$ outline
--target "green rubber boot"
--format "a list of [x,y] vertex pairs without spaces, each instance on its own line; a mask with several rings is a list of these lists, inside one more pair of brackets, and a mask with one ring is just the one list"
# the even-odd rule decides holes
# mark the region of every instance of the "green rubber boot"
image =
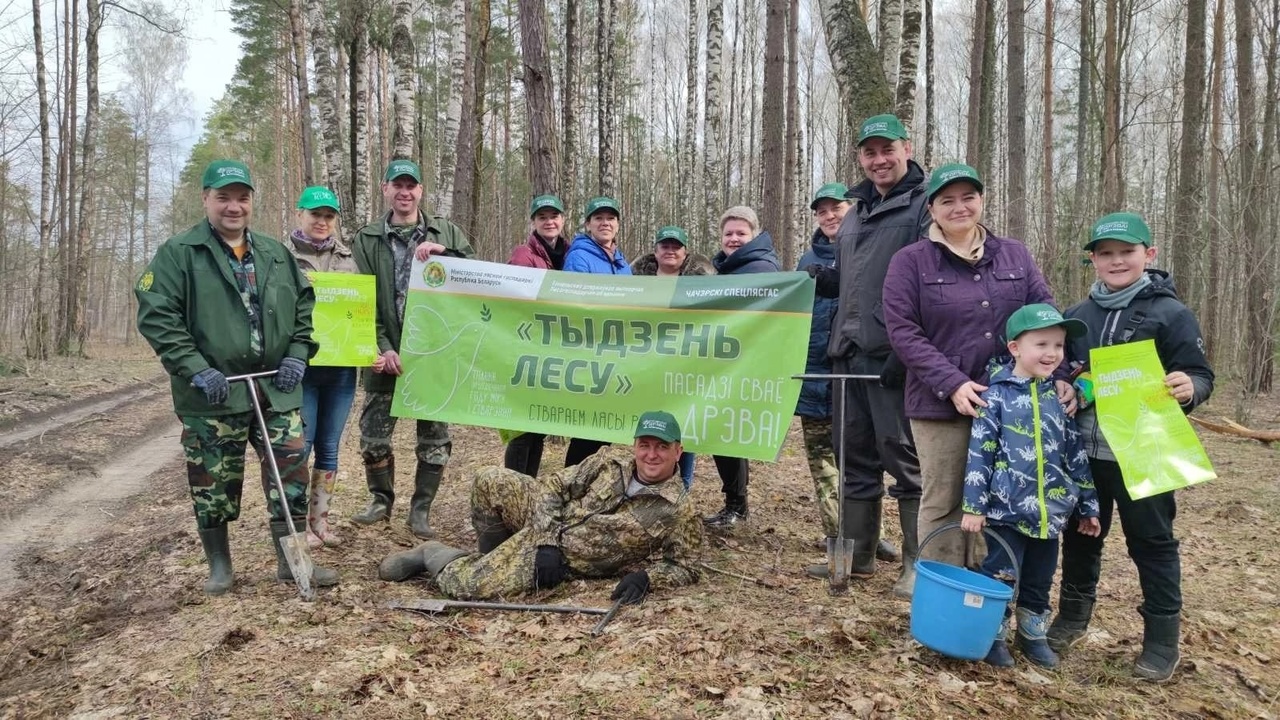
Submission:
[[353,516],[350,520],[361,525],[371,525],[380,521],[389,520],[392,510],[395,496],[394,491],[395,464],[394,457],[388,457],[383,465],[365,465],[367,486],[372,497],[368,506],[365,510]]
[[226,524],[212,528],[197,530],[210,569],[210,577],[204,584],[204,592],[210,596],[219,596],[228,592],[233,587],[233,570],[229,547],[228,527]]
[[[291,582],[295,579],[289,566],[280,540],[289,536],[288,522],[282,520],[271,520],[270,525],[272,543],[277,559],[277,580]],[[313,560],[312,577],[312,584],[317,587],[329,587],[339,584],[339,575],[336,570],[325,568],[315,565]],[[293,520],[295,528],[306,528],[306,517],[300,517]],[[304,533],[299,533],[299,538],[305,538]]]
[[437,493],[444,473],[444,466],[417,462],[415,474],[415,488],[412,496],[407,523],[413,535],[423,539],[431,539],[437,536],[429,522],[430,508]]

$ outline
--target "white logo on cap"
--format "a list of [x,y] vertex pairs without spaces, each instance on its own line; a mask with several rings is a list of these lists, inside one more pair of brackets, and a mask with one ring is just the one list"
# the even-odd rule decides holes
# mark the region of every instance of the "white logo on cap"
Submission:
[[1126,221],[1113,221],[1100,226],[1095,231],[1095,237],[1106,233],[1119,232],[1129,232],[1129,223]]
[[1038,311],[1037,315],[1038,319],[1043,320],[1057,320],[1059,317],[1058,313],[1051,311],[1045,310],[1041,310],[1043,311]]
[[939,178],[940,182],[948,182],[954,179],[962,177],[968,177],[968,172],[961,170],[953,170],[945,173]]
[[665,432],[667,430],[667,426],[664,421],[656,420],[644,420],[642,423],[642,427],[647,430],[656,430]]
[[413,168],[406,164],[400,164],[398,165],[393,165],[391,170],[395,173],[402,174],[410,174],[414,172]]
[[234,176],[237,177],[244,177],[245,173],[241,168],[233,166],[219,168],[217,172],[220,177]]
[[887,122],[881,121],[864,126],[863,131],[864,134],[872,132],[887,131],[889,130]]

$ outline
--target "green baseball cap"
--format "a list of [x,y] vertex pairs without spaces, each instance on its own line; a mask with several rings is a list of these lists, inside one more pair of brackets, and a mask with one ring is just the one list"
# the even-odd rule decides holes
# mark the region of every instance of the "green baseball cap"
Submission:
[[667,442],[679,442],[681,438],[681,431],[678,423],[672,414],[664,411],[649,411],[641,415],[634,434],[634,438],[647,437],[654,437]]
[[589,220],[595,213],[606,209],[611,210],[621,218],[620,208],[616,200],[609,197],[601,196],[590,198],[586,206],[585,219]]
[[1006,322],[1006,339],[1013,340],[1025,332],[1056,326],[1064,327],[1068,337],[1078,337],[1084,335],[1088,329],[1086,324],[1081,320],[1064,318],[1058,310],[1049,304],[1031,304],[1022,307],[1013,313]]
[[565,212],[562,201],[558,196],[551,194],[535,196],[531,202],[529,214],[531,218],[543,209],[553,209],[562,214]]
[[688,237],[685,230],[677,226],[664,226],[657,231],[655,238],[655,245],[660,242],[667,240],[675,241],[686,247],[688,246]]
[[245,185],[254,191],[254,188],[248,166],[238,160],[222,159],[213,161],[206,167],[202,177],[202,189],[218,189],[233,184]]
[[875,137],[891,140],[909,140],[909,134],[900,120],[894,114],[882,114],[873,116],[865,120],[861,126],[857,145],[861,145],[869,139]]
[[406,159],[397,159],[390,162],[384,175],[384,182],[390,182],[401,176],[408,176],[421,185],[421,170],[417,163]]
[[824,184],[817,190],[812,199],[810,205],[811,210],[815,210],[819,201],[826,199],[836,200],[838,202],[845,202],[848,189],[846,185],[836,182]]
[[949,163],[941,166],[932,173],[929,179],[927,191],[927,200],[931,202],[936,194],[949,185],[961,181],[969,182],[976,188],[979,194],[983,193],[984,187],[976,169],[966,164],[960,163]]
[[310,186],[303,190],[297,202],[297,208],[311,210],[322,208],[329,208],[340,213],[340,204],[336,195],[326,187],[320,186]]
[[1089,241],[1083,248],[1087,251],[1092,250],[1098,241],[1110,239],[1132,244],[1141,244],[1148,247],[1152,246],[1152,238],[1150,228],[1139,214],[1129,212],[1116,212],[1104,216],[1094,223]]

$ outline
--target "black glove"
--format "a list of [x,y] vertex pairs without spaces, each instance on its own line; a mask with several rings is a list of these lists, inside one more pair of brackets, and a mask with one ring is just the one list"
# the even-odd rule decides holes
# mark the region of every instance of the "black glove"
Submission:
[[561,549],[555,545],[538,545],[535,560],[535,586],[539,589],[548,589],[556,587],[564,581],[566,573],[566,566],[565,557]]
[[203,370],[192,376],[191,381],[192,386],[204,392],[206,398],[210,405],[219,406],[225,403],[229,395],[229,384],[225,376],[218,370],[211,367]]
[[835,298],[839,296],[839,272],[836,268],[818,263],[814,263],[803,268],[816,282],[816,294],[821,297],[828,298]]
[[650,587],[650,579],[646,571],[642,570],[630,573],[623,577],[615,588],[609,599],[614,600],[620,600],[625,604],[634,604],[640,602],[648,592]]
[[288,393],[293,391],[304,376],[306,368],[306,363],[299,359],[287,356],[281,360],[277,373],[273,379],[274,386],[282,392]]
[[906,367],[894,353],[890,353],[887,358],[880,374],[879,384],[882,388],[897,389],[904,387],[907,371]]

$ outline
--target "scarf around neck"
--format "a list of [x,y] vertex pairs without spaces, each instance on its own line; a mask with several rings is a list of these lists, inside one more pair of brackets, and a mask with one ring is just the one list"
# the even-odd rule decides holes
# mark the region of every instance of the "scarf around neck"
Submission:
[[1140,278],[1128,287],[1115,291],[1108,290],[1105,284],[1100,280],[1095,281],[1090,290],[1090,296],[1098,305],[1107,310],[1122,309],[1128,306],[1142,290],[1151,285],[1152,281],[1149,274],[1144,273]]
[[332,236],[322,241],[315,241],[310,238],[300,230],[293,230],[290,236],[296,247],[303,250],[311,250],[318,253],[326,252],[333,249],[336,243],[335,239]]

